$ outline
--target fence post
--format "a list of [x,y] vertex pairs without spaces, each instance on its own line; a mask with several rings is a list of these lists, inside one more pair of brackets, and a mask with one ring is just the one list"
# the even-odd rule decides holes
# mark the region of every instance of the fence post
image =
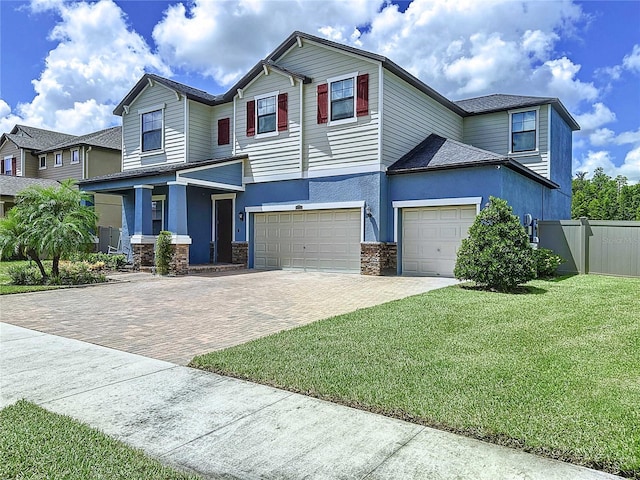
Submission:
[[587,217],[580,217],[581,227],[580,225],[581,245],[581,252],[580,265],[579,269],[580,273],[587,274],[589,273],[589,250],[588,229],[589,223]]

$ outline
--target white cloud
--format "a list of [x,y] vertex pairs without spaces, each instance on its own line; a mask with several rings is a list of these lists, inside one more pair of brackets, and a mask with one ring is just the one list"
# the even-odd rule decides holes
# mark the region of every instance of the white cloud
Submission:
[[640,144],[640,128],[635,131],[627,131],[616,135],[615,132],[607,128],[602,128],[594,131],[589,137],[591,144],[597,146],[612,144],[618,145],[633,144]]
[[590,151],[580,159],[573,159],[573,170],[574,174],[578,172],[588,172],[588,177],[591,177],[596,168],[602,168],[606,174],[613,178],[619,175],[625,176],[631,185],[640,182],[640,145],[627,153],[623,165],[616,166],[610,152],[605,150],[595,151]]
[[623,65],[626,69],[638,72],[640,73],[640,45],[636,44],[633,48],[632,52],[623,58]]
[[592,131],[608,123],[614,122],[616,119],[616,115],[607,106],[600,102],[599,102],[592,105],[593,111],[576,116],[576,120],[580,124],[582,132],[587,132]]
[[109,126],[119,121],[110,112],[147,69],[170,75],[169,69],[151,51],[142,37],[130,29],[120,8],[110,0],[103,0],[91,4],[84,2],[67,3],[38,0],[30,5],[35,13],[51,8],[61,18],[50,34],[50,39],[59,43],[46,57],[44,69],[38,79],[32,81],[36,95],[31,102],[17,105],[14,113],[7,112],[0,121],[2,125],[24,123],[70,133],[81,134]]

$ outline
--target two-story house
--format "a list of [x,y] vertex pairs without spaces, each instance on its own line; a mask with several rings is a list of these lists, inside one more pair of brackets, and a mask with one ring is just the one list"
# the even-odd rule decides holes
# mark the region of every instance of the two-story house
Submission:
[[451,102],[387,58],[296,31],[271,54],[253,68],[225,94],[213,95],[152,74],[145,74],[113,112],[123,118],[122,172],[82,181],[83,189],[123,196],[123,232],[133,248],[136,265],[152,263],[154,238],[160,230],[170,230],[181,265],[215,262],[245,263],[254,268],[283,268],[377,274],[388,271],[414,275],[452,275],[456,251],[477,213],[492,195],[507,199],[518,215],[541,219],[567,219],[570,213],[572,131],[580,128],[558,99],[501,95]]
[[[22,125],[17,125],[8,133],[3,134],[0,138],[0,152],[2,181],[5,187],[2,192],[4,212],[13,205],[13,196],[22,189],[31,184],[46,185],[57,185],[59,181],[67,179],[81,180],[121,171],[121,144],[122,138],[121,127],[114,127],[80,136],[73,135]],[[121,199],[118,195],[94,194],[94,204],[99,217],[99,225],[105,227],[120,228],[122,219]],[[26,178],[35,179],[27,182]]]

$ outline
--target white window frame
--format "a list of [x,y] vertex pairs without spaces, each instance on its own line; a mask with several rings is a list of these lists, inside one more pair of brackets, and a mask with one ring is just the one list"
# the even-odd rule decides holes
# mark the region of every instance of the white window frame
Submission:
[[[10,176],[11,176],[15,175],[12,169],[13,164],[12,159],[13,161],[13,156],[6,156],[3,158],[4,168],[4,175],[7,175],[7,171],[10,172]],[[7,170],[7,162],[9,166],[9,170]]]
[[[59,151],[54,153],[54,168],[63,166],[63,152],[61,151]],[[60,163],[57,162],[58,159],[58,155],[60,159]]]
[[[347,74],[330,78],[327,79],[328,90],[327,94],[328,98],[328,126],[332,126],[358,122],[357,121],[356,110],[357,84],[358,71],[353,73]],[[331,84],[340,81],[352,78],[353,82],[353,116],[348,118],[332,121]]]
[[[278,126],[278,97],[281,92],[278,91],[268,93],[254,96],[254,107],[255,129],[255,138],[261,138],[274,137],[279,135]],[[275,130],[273,131],[262,133],[258,133],[259,124],[258,117],[258,101],[270,97],[275,97]]]
[[[40,155],[39,158],[39,170],[44,170],[47,168],[46,161],[46,155]],[[44,159],[44,164],[43,162]]]
[[[71,151],[71,155],[70,164],[77,164],[80,162],[80,158],[79,149],[72,149]],[[77,153],[77,160],[74,161],[74,153]]]
[[[539,154],[540,112],[540,106],[532,107],[511,110],[508,111],[509,132],[508,143],[508,155],[513,156],[527,156]],[[536,115],[535,136],[536,148],[532,150],[513,152],[513,138],[512,134],[513,120],[513,114],[521,113],[531,111],[535,111]]]
[[[152,195],[152,202],[160,202],[162,203],[161,214],[161,226],[160,231],[166,230],[165,229],[165,215],[164,213],[165,209],[166,195]],[[152,214],[152,225],[154,220]]]
[[[139,120],[139,140],[140,156],[150,156],[164,153],[165,145],[164,139],[165,127],[165,113],[166,103],[152,106],[138,110]],[[156,111],[161,111],[161,126],[160,130],[161,134],[161,144],[159,149],[143,151],[143,120],[142,118],[144,114],[155,112]]]

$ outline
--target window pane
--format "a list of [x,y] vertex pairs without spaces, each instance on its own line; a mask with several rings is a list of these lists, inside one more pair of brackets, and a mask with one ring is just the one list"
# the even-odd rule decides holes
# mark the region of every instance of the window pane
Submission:
[[331,120],[338,120],[348,118],[354,117],[354,112],[353,110],[354,106],[352,97],[347,99],[332,102]]
[[143,132],[146,132],[154,130],[158,130],[162,128],[162,110],[152,112],[148,113],[142,115],[142,126]]
[[149,132],[143,133],[142,151],[146,151],[160,149],[161,147],[161,130],[155,130]]
[[257,108],[258,116],[270,114],[275,113],[275,97],[267,97],[269,98],[259,99],[257,103]]
[[536,147],[535,142],[535,131],[529,131],[531,132],[513,133],[513,151],[515,152],[535,150]]
[[353,79],[351,78],[331,83],[331,101],[338,100],[353,97]]
[[271,132],[276,130],[276,114],[275,113],[271,114],[258,117],[258,134],[263,133]]

